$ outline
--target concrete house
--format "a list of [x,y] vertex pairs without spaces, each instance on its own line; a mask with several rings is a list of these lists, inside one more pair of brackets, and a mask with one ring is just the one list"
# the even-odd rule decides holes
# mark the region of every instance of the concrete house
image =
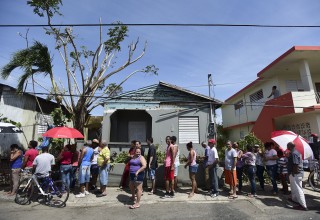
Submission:
[[23,135],[15,136],[8,134],[1,134],[0,147],[0,152],[3,156],[5,154],[4,150],[8,150],[11,144],[16,143],[21,145],[26,148],[29,140],[36,140],[40,137],[42,137],[42,134],[47,131],[47,123],[54,124],[50,115],[51,111],[58,107],[58,104],[39,97],[38,98],[43,114],[41,112],[39,106],[36,101],[35,96],[27,93],[19,94],[16,93],[16,89],[8,85],[0,84],[0,115],[9,119],[10,120],[21,123],[22,127]]
[[[225,102],[233,105],[224,105],[221,109],[224,129],[229,129],[231,140],[237,140],[252,132],[263,141],[270,141],[272,131],[277,130],[290,130],[297,133],[306,138],[312,133],[320,133],[320,107],[319,103],[320,85],[320,46],[294,46],[271,63],[257,74],[257,79],[227,99]],[[268,97],[273,86],[276,86],[279,93],[275,96]]]
[[122,94],[105,101],[104,106],[104,114],[102,134],[102,138],[108,141],[110,147],[114,149],[125,150],[129,147],[131,140],[139,140],[145,144],[147,137],[154,137],[154,144],[158,144],[161,149],[165,150],[166,145],[165,140],[165,136],[177,136],[177,143],[181,146],[181,150],[186,153],[185,144],[191,141],[198,147],[202,141],[206,141],[209,134],[210,110],[210,102],[216,108],[220,107],[223,102],[211,98],[165,82],[159,82],[159,84],[152,85]]

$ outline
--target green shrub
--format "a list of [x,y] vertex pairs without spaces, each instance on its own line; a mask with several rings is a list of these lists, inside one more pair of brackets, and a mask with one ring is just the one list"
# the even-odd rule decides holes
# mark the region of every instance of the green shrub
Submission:
[[157,151],[156,150],[158,164],[161,163],[161,164],[164,163],[165,159],[166,153],[165,151],[160,151],[158,148]]

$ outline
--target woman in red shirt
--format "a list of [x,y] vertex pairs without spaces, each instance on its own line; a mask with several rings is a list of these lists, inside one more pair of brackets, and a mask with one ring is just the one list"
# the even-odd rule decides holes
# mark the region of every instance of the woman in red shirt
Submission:
[[73,155],[71,151],[71,145],[69,144],[65,146],[58,157],[58,159],[60,162],[60,172],[62,181],[70,188],[70,177],[72,173],[72,167],[71,163]]

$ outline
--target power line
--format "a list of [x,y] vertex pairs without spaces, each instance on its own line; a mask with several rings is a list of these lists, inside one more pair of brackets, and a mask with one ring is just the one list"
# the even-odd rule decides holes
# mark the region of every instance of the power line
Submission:
[[0,28],[24,27],[51,27],[49,26],[56,27],[66,27],[70,26],[79,27],[83,26],[84,27],[110,26],[119,26],[123,25],[128,26],[156,26],[177,27],[244,27],[265,28],[320,28],[320,25],[271,25],[265,24],[267,25],[259,24],[206,24],[178,23],[126,23],[122,24],[106,23],[101,24],[97,23],[87,24],[79,24],[73,23],[75,24],[50,24],[52,25],[44,24],[2,24],[1,23]]
[[[309,109],[313,109],[313,107],[307,106],[302,106],[282,105],[267,105],[263,102],[249,103],[251,102],[243,102],[242,106],[251,107],[264,107],[285,108],[298,108]],[[132,97],[125,97],[121,98],[117,97],[111,97],[91,96],[83,96],[86,97],[92,97],[105,99],[125,102],[132,103],[132,101],[144,102],[147,101],[158,101],[160,100],[144,99]],[[209,104],[213,102],[208,101],[202,101],[174,100],[167,100],[164,102],[169,103],[176,103],[197,104]],[[17,96],[13,94],[3,94],[2,97],[3,97],[11,99],[16,99]],[[232,103],[224,102],[222,103],[218,103],[215,105],[220,105],[224,106],[229,105],[235,105],[238,103]],[[30,91],[29,95],[48,95],[48,93],[31,93]],[[72,96],[69,94],[49,94],[52,95],[57,95],[66,97],[68,96]],[[306,100],[315,100],[315,98],[311,98],[309,99],[303,99]],[[71,95],[74,97],[80,97],[80,95]],[[302,97],[306,97],[304,96],[299,96]]]

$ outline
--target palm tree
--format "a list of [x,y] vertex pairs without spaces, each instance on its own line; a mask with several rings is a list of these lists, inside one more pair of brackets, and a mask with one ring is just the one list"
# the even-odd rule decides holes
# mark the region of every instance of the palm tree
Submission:
[[45,76],[49,74],[53,87],[54,93],[57,94],[57,89],[56,84],[54,81],[52,67],[52,60],[47,46],[35,40],[34,45],[26,49],[20,50],[14,53],[11,59],[8,64],[1,69],[0,74],[3,79],[7,79],[15,68],[21,68],[24,72],[20,77],[18,81],[17,91],[22,92],[25,84],[29,78],[33,78],[34,74],[43,73]]

